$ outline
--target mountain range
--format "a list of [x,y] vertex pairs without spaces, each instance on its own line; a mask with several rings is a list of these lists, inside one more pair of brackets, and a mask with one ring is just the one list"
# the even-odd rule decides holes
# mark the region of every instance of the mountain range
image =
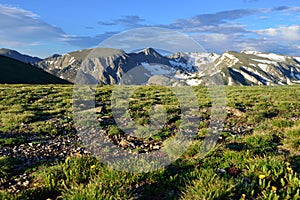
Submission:
[[[93,49],[86,49],[72,52],[62,55],[54,55],[45,59],[41,59],[24,55],[12,50],[1,49],[0,54],[27,63],[32,63],[35,67],[43,70],[62,79],[72,82],[77,82],[82,78],[95,82],[103,84],[118,84],[122,82],[130,84],[146,84],[181,85],[197,85],[204,84],[208,77],[216,77],[225,85],[288,85],[300,83],[300,57],[295,57],[270,53],[266,53],[254,51],[240,51],[242,52],[227,51],[220,55],[215,53],[195,52],[178,52],[168,56],[162,55],[152,48],[148,48],[134,53],[128,53],[122,50],[105,48],[95,48]],[[84,75],[81,78],[78,74]]]

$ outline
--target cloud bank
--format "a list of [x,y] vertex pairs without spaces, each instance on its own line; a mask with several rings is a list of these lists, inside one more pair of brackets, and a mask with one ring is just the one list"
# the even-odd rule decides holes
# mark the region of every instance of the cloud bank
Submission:
[[[269,20],[268,15],[273,14],[291,15],[299,16],[300,11],[300,7],[289,7],[285,6],[263,9],[243,9],[231,10],[213,13],[196,15],[190,18],[182,19],[176,19],[169,24],[147,24],[145,19],[135,15],[131,16],[125,16],[121,18],[110,21],[99,21],[96,26],[104,27],[107,31],[94,36],[71,35],[65,32],[62,28],[51,25],[45,22],[36,14],[26,10],[19,8],[0,5],[0,45],[13,48],[44,45],[51,43],[63,43],[78,48],[87,48],[96,46],[102,41],[121,31],[134,28],[154,26],[155,27],[166,28],[179,31],[192,37],[202,45],[206,50],[221,53],[228,50],[240,51],[246,49],[296,55],[300,55],[300,26],[296,24],[280,25],[273,27],[268,27],[266,23],[264,28],[257,28],[249,27],[249,24],[241,22],[241,20],[248,17],[256,17],[257,20]],[[119,27],[120,31],[116,31],[113,27]]]

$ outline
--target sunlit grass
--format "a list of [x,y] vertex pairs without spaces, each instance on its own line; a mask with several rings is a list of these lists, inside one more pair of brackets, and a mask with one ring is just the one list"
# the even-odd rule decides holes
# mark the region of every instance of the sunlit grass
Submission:
[[[26,169],[32,179],[29,188],[19,193],[12,193],[0,187],[0,199],[149,199],[300,199],[300,185],[300,122],[300,86],[284,86],[282,87],[226,87],[227,103],[226,120],[217,144],[213,150],[203,158],[199,153],[209,126],[211,103],[207,89],[202,87],[194,87],[200,110],[200,119],[198,133],[188,150],[178,159],[170,165],[153,172],[143,173],[123,172],[110,168],[92,156],[71,156],[53,163],[43,163],[31,169]],[[16,85],[12,86],[0,85],[0,148],[27,143],[26,137],[31,134],[58,136],[62,134],[76,134],[72,114],[72,103],[73,87],[64,85]],[[166,125],[162,127],[162,131],[145,136],[144,140],[153,140],[162,141],[167,145],[169,137],[174,137],[174,132],[180,128],[188,128],[189,124],[181,124],[179,100],[172,96],[172,91],[161,87],[139,87],[129,101],[129,108],[126,116],[139,124],[136,134],[142,136],[149,131],[149,117],[153,104],[163,105],[166,112]],[[97,113],[100,126],[107,131],[107,135],[112,138],[125,133],[112,121],[111,94],[115,86],[104,86],[96,88],[96,107],[102,110]],[[14,158],[0,156],[0,169],[1,185],[15,176],[13,166],[20,161]],[[140,147],[131,151],[137,153]]]

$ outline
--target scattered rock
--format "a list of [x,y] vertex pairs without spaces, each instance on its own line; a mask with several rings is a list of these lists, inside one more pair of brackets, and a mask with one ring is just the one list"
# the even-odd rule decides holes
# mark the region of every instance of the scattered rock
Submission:
[[[61,135],[45,135],[41,139],[41,135],[29,135],[26,137],[27,143],[16,145],[0,146],[0,156],[4,156],[13,158],[17,158],[19,161],[14,164],[13,170],[10,175],[14,177],[9,177],[2,182],[1,180],[0,189],[5,189],[10,192],[14,192],[16,193],[22,191],[30,186],[31,178],[28,174],[18,174],[28,168],[38,165],[43,162],[49,162],[49,163],[65,159],[68,155],[80,155],[87,154],[84,148],[80,143],[79,137],[75,134],[63,134]],[[11,137],[11,135],[7,135],[6,137]]]
[[124,140],[122,140],[119,144],[121,147],[126,148],[128,146],[128,142]]

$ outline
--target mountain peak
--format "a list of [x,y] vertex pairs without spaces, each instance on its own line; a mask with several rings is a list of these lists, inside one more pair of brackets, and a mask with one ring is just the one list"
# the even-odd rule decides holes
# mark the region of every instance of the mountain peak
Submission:
[[26,63],[30,63],[33,64],[41,60],[40,58],[36,57],[29,56],[24,54],[22,54],[17,51],[10,49],[5,48],[1,48],[0,51],[0,55],[15,59],[16,60]]
[[142,51],[145,55],[157,55],[161,56],[157,51],[150,47],[145,49]]
[[10,54],[14,52],[17,53],[17,51],[10,49],[5,48],[1,48],[0,51],[1,56],[2,55],[6,54]]
[[254,54],[254,55],[262,52],[251,50],[243,50],[239,53],[248,54]]

